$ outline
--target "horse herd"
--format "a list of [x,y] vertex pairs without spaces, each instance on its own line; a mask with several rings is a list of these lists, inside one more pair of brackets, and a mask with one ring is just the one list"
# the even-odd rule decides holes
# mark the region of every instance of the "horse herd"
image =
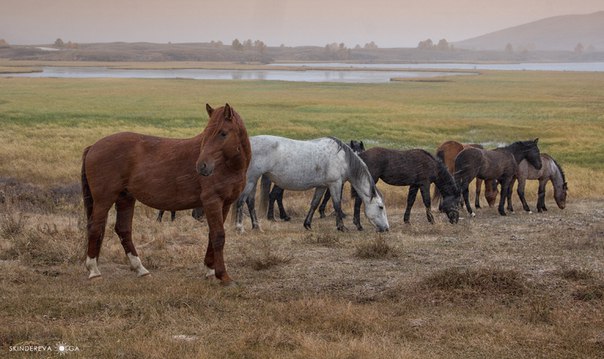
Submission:
[[487,202],[493,204],[500,185],[499,213],[506,216],[504,200],[508,199],[508,210],[512,211],[511,197],[513,182],[518,179],[518,194],[525,210],[530,210],[524,196],[525,179],[539,179],[538,211],[545,211],[545,184],[551,180],[554,185],[554,196],[559,207],[564,209],[567,186],[562,168],[549,156],[538,151],[537,140],[515,142],[508,146],[487,151],[478,145],[463,145],[453,141],[446,142],[439,147],[435,156],[421,149],[402,151],[376,147],[365,150],[362,142],[353,141],[348,145],[333,137],[304,141],[265,135],[249,137],[242,119],[232,107],[227,104],[217,109],[205,105],[210,118],[203,132],[191,139],[168,139],[127,132],[118,133],[101,139],[83,151],[81,176],[84,202],[87,218],[87,257],[85,263],[91,279],[100,276],[98,261],[109,210],[114,204],[116,211],[115,230],[133,269],[140,277],[149,273],[142,264],[132,240],[132,220],[136,200],[160,210],[159,220],[165,210],[175,211],[195,208],[194,216],[206,215],[209,231],[209,239],[204,261],[207,277],[214,276],[226,285],[233,283],[226,271],[223,254],[225,238],[224,223],[232,204],[236,206],[236,223],[239,230],[243,229],[243,205],[247,204],[253,228],[259,228],[254,199],[259,179],[261,208],[268,208],[268,218],[274,218],[274,201],[278,205],[281,219],[289,220],[282,203],[283,190],[315,190],[304,224],[307,229],[311,228],[313,216],[318,206],[323,217],[328,198],[332,200],[338,230],[345,230],[341,201],[344,182],[351,182],[354,201],[354,224],[361,231],[360,208],[363,203],[366,217],[378,231],[387,231],[389,227],[383,198],[375,184],[380,180],[395,186],[409,186],[404,221],[408,223],[412,206],[419,190],[426,209],[427,220],[432,223],[430,185],[435,183],[435,197],[440,198],[439,210],[445,213],[452,224],[459,220],[458,206],[462,197],[469,214],[474,215],[468,196],[470,182],[476,178],[477,188],[475,205],[478,209],[481,181],[485,181]]

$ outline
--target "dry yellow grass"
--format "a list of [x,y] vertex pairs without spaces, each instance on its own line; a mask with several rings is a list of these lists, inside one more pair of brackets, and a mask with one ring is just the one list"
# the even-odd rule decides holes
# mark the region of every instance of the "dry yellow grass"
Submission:
[[[384,85],[307,84],[242,82],[22,79],[0,79],[0,324],[0,356],[20,357],[19,348],[65,344],[77,348],[76,357],[116,358],[217,357],[240,358],[536,358],[599,358],[604,350],[604,230],[602,150],[604,89],[599,74],[490,74],[443,83],[406,82]],[[491,208],[480,209],[477,217],[451,226],[440,213],[430,226],[419,202],[413,210],[410,226],[401,222],[407,189],[383,187],[392,228],[388,234],[354,231],[350,218],[344,220],[351,232],[337,233],[333,217],[315,220],[312,233],[303,229],[302,223],[310,198],[308,193],[286,192],[285,203],[293,219],[290,223],[261,221],[263,231],[240,234],[227,227],[226,260],[229,271],[240,285],[226,290],[213,280],[204,280],[200,268],[207,241],[207,227],[181,212],[175,222],[155,223],[156,211],[139,204],[134,218],[134,241],[151,276],[138,279],[131,273],[110,219],[100,261],[103,279],[89,282],[83,263],[85,227],[78,183],[81,149],[105,135],[123,129],[171,137],[188,137],[197,134],[206,122],[201,110],[204,102],[223,103],[227,99],[242,113],[251,134],[270,133],[308,138],[324,135],[370,140],[365,144],[399,148],[420,147],[432,150],[445,139],[478,142],[499,142],[540,137],[541,148],[561,161],[571,186],[566,210],[556,209],[549,186],[547,200],[549,213],[526,215],[515,198],[517,213],[502,218]],[[531,182],[526,190],[529,203],[534,207],[537,186]],[[351,200],[345,199],[344,210],[352,215]]]
[[[369,230],[337,233],[333,216],[315,220],[312,231],[304,231],[302,222],[310,194],[287,192],[285,200],[293,218],[290,223],[261,221],[263,232],[251,231],[246,217],[246,234],[238,235],[231,226],[227,230],[226,260],[230,272],[238,282],[237,288],[223,289],[216,281],[203,279],[201,268],[208,227],[181,212],[175,222],[156,223],[154,210],[138,205],[134,223],[135,243],[151,276],[139,279],[131,272],[110,220],[100,262],[103,279],[89,281],[83,263],[85,234],[77,187],[47,190],[10,181],[2,187],[4,197],[0,219],[0,321],[12,324],[0,327],[0,350],[10,358],[10,350],[34,345],[51,346],[61,342],[77,348],[79,357],[116,358],[214,357],[255,358],[278,357],[301,358],[406,358],[499,357],[598,358],[604,349],[604,203],[600,200],[572,201],[564,211],[556,209],[549,197],[550,211],[544,215],[518,213],[502,218],[492,209],[479,210],[477,219],[463,218],[458,225],[449,225],[444,215],[436,215],[436,223],[429,226],[420,205],[415,208],[409,225],[402,224],[401,192],[384,188],[394,203],[388,203],[391,231],[383,236]],[[350,201],[346,202],[345,211],[351,214]],[[344,221],[352,230],[351,217]]]

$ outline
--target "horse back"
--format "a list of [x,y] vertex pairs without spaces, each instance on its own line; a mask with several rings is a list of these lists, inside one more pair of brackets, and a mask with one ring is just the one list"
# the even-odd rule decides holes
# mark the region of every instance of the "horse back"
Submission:
[[460,143],[456,141],[446,141],[438,147],[436,153],[437,157],[441,159],[445,164],[450,172],[453,173],[455,169],[455,159],[458,154],[466,147]]
[[198,176],[195,171],[195,163],[199,154],[200,144],[200,137],[183,140],[163,138],[128,132],[121,132],[102,138],[90,147],[85,159],[85,172],[94,198],[105,196],[115,196],[122,192],[126,191],[142,202],[152,207],[169,210],[174,210],[190,208],[188,203],[195,200],[199,202],[200,186]]

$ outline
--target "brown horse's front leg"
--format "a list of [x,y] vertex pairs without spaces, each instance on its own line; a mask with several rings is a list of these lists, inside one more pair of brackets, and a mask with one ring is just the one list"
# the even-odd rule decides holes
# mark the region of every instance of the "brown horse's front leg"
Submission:
[[[204,208],[206,211],[206,217],[209,228],[209,238],[208,247],[204,261],[206,267],[214,270],[214,273],[217,279],[221,280],[222,284],[227,285],[231,284],[232,280],[227,273],[223,256],[223,250],[225,242],[223,207],[221,203],[213,203],[208,205],[204,204]],[[211,275],[211,272],[207,273]]]

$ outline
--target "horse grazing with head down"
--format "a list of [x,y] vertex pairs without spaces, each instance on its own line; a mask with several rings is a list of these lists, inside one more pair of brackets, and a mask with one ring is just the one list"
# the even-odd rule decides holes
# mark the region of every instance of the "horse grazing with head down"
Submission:
[[[443,195],[443,208],[451,223],[457,223],[459,217],[458,213],[459,193],[454,179],[442,162],[426,151],[419,149],[415,149],[404,151],[394,150],[379,147],[375,147],[358,154],[366,164],[373,179],[377,183],[380,179],[389,185],[398,186],[409,186],[406,209],[404,215],[404,222],[409,223],[410,213],[419,189],[426,209],[426,215],[429,222],[433,224],[434,220],[431,212],[430,191],[430,186],[433,182]],[[354,222],[359,230],[363,230],[359,216],[361,201],[356,197],[354,209]]]
[[[455,173],[455,159],[459,152],[466,148],[473,147],[481,149],[485,148],[479,144],[464,144],[451,140],[443,143],[437,148],[436,155],[439,158],[444,162],[451,174]],[[493,180],[484,180],[485,188],[485,198],[489,206],[492,207],[496,200],[497,194],[497,190]],[[480,197],[483,180],[476,178],[475,191],[475,207],[480,209]],[[433,195],[435,200],[440,198],[440,193],[437,187]],[[439,210],[442,210],[442,202],[439,206]]]
[[505,216],[506,214],[504,206],[505,198],[507,197],[511,182],[516,174],[518,164],[525,159],[539,170],[542,166],[539,149],[537,145],[538,139],[531,141],[519,141],[505,147],[499,148],[492,150],[485,150],[477,148],[467,148],[461,151],[455,159],[455,171],[454,176],[461,191],[468,212],[473,216],[475,215],[469,203],[468,192],[469,183],[475,178],[495,180],[501,185],[500,198],[498,209],[500,215]]
[[508,197],[508,210],[513,212],[512,200],[511,202],[513,184],[517,178],[518,184],[517,192],[525,211],[531,212],[524,195],[526,180],[539,180],[537,208],[538,212],[548,211],[545,205],[545,188],[547,183],[551,181],[554,188],[554,198],[559,208],[564,210],[566,203],[566,199],[568,188],[564,172],[561,167],[552,157],[545,153],[541,153],[541,158],[542,166],[539,170],[534,167],[525,160],[519,163],[516,177],[512,181]]
[[227,103],[224,107],[214,109],[206,105],[210,120],[202,133],[190,139],[169,139],[128,132],[121,132],[101,139],[84,150],[81,176],[84,201],[88,223],[87,228],[88,244],[86,266],[89,271],[89,278],[99,277],[98,258],[101,247],[109,209],[115,204],[116,212],[115,230],[130,262],[131,269],[140,277],[149,273],[142,264],[132,240],[132,221],[136,200],[156,209],[173,211],[203,207],[209,227],[209,239],[204,262],[208,271],[207,276],[215,275],[224,285],[232,282],[226,271],[223,255],[225,239],[224,222],[232,203],[236,201],[245,184],[246,173],[251,157],[251,149],[245,126],[241,118]]
[[268,208],[269,187],[271,182],[286,190],[302,191],[315,188],[315,193],[304,223],[305,228],[310,229],[313,215],[325,191],[329,189],[336,214],[336,225],[338,230],[345,230],[341,213],[342,184],[348,180],[365,204],[365,214],[376,227],[378,231],[386,231],[389,227],[388,221],[382,198],[378,191],[365,163],[345,144],[333,137],[327,137],[304,141],[275,136],[262,135],[251,137],[253,155],[247,174],[247,184],[237,203],[237,227],[241,232],[243,228],[242,206],[245,201],[248,205],[253,228],[259,228],[258,222],[254,207],[254,200],[258,178],[263,177],[260,196],[261,208]]
[[[278,186],[274,185],[270,192],[269,197],[268,210],[267,215],[267,219],[274,220],[274,206],[275,200],[278,206],[280,218],[285,221],[289,221],[291,219],[287,214],[283,205],[283,198],[284,190]],[[319,209],[320,218],[325,218],[325,210],[328,203],[331,197],[330,192],[326,191],[320,204]],[[358,154],[366,150],[362,141],[351,140],[349,146],[356,154]],[[344,217],[344,213],[342,213],[343,218]]]

